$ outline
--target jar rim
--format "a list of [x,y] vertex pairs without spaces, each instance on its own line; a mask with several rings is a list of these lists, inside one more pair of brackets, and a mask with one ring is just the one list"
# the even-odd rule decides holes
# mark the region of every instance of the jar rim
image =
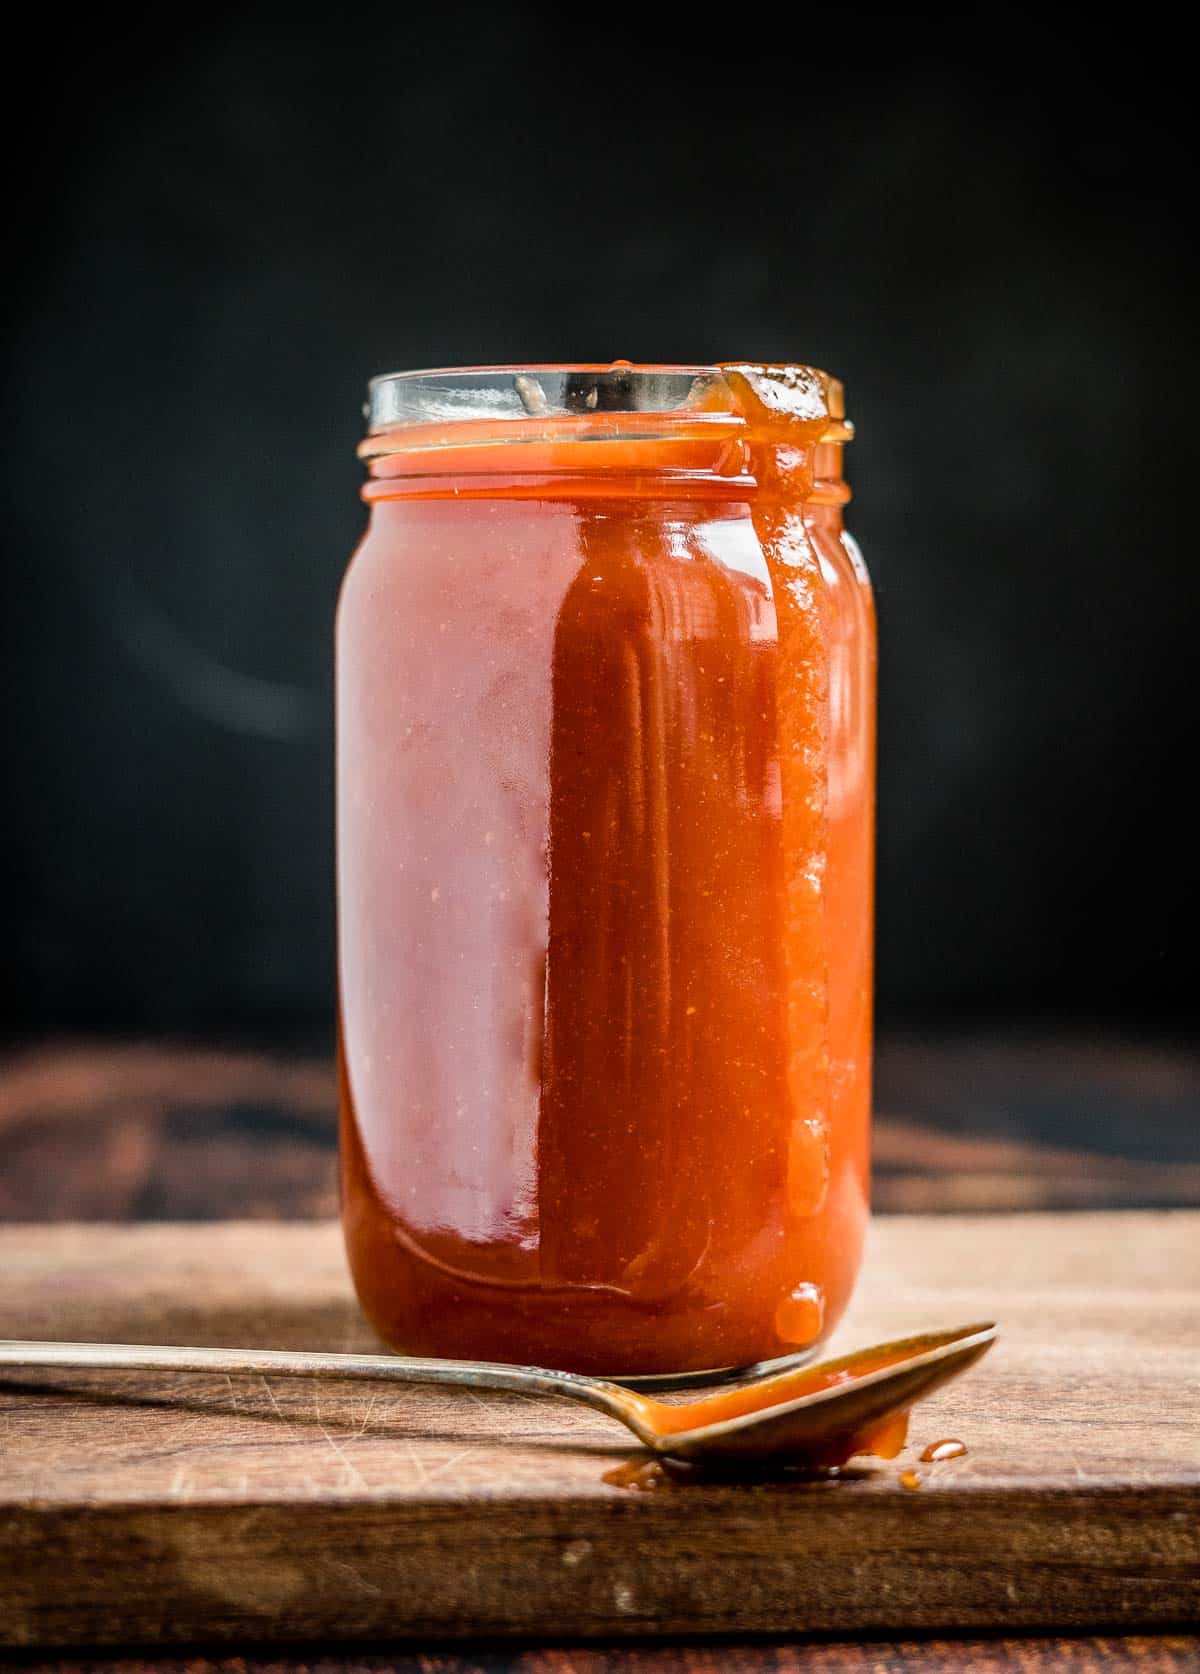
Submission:
[[494,421],[581,417],[596,413],[635,414],[732,414],[736,408],[722,368],[714,365],[660,364],[617,361],[605,363],[537,363],[415,369],[381,374],[369,379],[365,416],[368,434],[415,426],[474,420]]

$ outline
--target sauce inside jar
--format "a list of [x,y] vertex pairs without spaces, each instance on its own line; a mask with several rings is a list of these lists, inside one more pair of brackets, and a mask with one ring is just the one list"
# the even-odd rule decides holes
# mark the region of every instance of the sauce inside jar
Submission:
[[371,525],[343,587],[338,630],[338,822],[344,1222],[352,1270],[365,1310],[388,1341],[409,1352],[526,1362],[619,1376],[735,1366],[804,1348],[826,1335],[850,1297],[865,1228],[869,1088],[874,632],[866,573],[842,526],[840,389],[806,369],[700,369],[666,410],[637,411],[639,368],[574,368],[576,404],[539,411],[546,375],[520,372],[522,415],[397,424],[369,437]]

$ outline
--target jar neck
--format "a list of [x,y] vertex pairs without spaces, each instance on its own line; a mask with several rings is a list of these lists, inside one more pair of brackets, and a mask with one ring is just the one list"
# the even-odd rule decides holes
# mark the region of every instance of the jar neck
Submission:
[[622,415],[618,421],[568,419],[525,436],[514,435],[517,426],[459,423],[449,432],[411,429],[369,437],[359,450],[370,472],[361,494],[368,503],[402,499],[540,499],[577,501],[648,499],[744,501],[766,497],[840,507],[851,497],[842,473],[845,427],[826,424],[815,436],[760,434],[746,419],[724,414],[700,420],[666,422],[658,415]]

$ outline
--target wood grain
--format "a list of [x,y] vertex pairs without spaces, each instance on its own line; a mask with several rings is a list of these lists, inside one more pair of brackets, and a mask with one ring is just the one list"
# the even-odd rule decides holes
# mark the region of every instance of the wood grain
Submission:
[[293,1652],[284,1661],[276,1654],[224,1657],[155,1657],[153,1664],[137,1656],[69,1658],[20,1662],[25,1674],[966,1674],[1185,1674],[1200,1668],[1200,1640],[1193,1635],[1086,1636],[1048,1640],[1008,1639],[918,1640],[795,1644],[688,1644],[669,1647],[577,1647],[511,1650],[440,1649],[414,1652],[336,1652],[320,1648]]
[[[868,1634],[1183,1624],[1200,1613],[1199,1213],[881,1219],[845,1345],[924,1327],[998,1315],[1005,1339],[976,1372],[917,1410],[910,1449],[893,1465],[868,1466],[845,1481],[763,1486],[697,1486],[638,1495],[605,1484],[604,1474],[630,1453],[621,1432],[581,1408],[507,1397],[285,1381],[6,1374],[0,1384],[0,1634],[10,1646],[238,1640],[645,1637],[819,1632]],[[326,1223],[216,1227],[43,1227],[0,1230],[0,1334],[352,1348],[370,1342],[350,1297],[336,1228]],[[967,1440],[967,1458],[926,1468],[917,1493],[898,1483],[925,1443],[949,1433]]]

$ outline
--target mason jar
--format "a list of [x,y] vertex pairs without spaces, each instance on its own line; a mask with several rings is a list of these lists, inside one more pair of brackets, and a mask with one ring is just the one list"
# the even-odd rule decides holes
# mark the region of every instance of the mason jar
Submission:
[[733,1368],[811,1348],[843,1313],[859,1267],[868,1210],[874,763],[874,617],[866,569],[843,523],[842,447],[851,435],[837,381],[804,366],[654,366],[620,363],[399,373],[372,381],[366,442],[368,528],[344,580],[337,621],[337,803],[343,1222],[350,1265],[364,1311],[390,1345],[415,1354],[526,1363],[615,1376],[665,1376]]

